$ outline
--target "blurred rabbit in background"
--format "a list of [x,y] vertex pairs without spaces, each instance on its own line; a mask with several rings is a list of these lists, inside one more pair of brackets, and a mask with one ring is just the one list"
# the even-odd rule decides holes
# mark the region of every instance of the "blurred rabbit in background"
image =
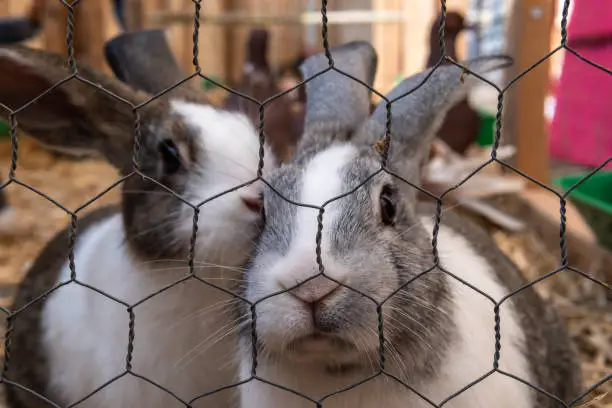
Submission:
[[[264,29],[254,29],[250,33],[245,50],[246,54],[241,81],[236,88],[237,91],[261,102],[286,90],[279,86],[279,77],[275,74],[270,66],[268,58],[269,38],[269,32]],[[293,154],[294,149],[302,132],[303,126],[303,111],[299,109],[294,109],[294,97],[287,103],[287,97],[292,98],[292,92],[278,100],[274,100],[267,104],[264,111],[264,129],[266,139],[270,144],[275,155],[282,161],[288,160]],[[231,93],[224,104],[226,108],[243,112],[252,120],[257,128],[259,124],[259,106],[239,95]]]
[[[467,150],[475,141],[478,136],[481,123],[480,115],[472,108],[466,96],[453,107],[449,111],[441,127],[438,132],[437,137],[444,142],[453,150],[458,153],[463,155]],[[465,25],[465,20],[463,15],[457,12],[449,11],[446,16],[445,31],[445,55],[456,61],[457,59],[456,43],[458,35],[465,30],[470,30],[472,27]],[[438,62],[442,53],[439,34],[441,15],[438,15],[431,27],[430,38],[430,52],[427,64],[427,68],[435,66]],[[441,64],[451,64],[445,58]]]

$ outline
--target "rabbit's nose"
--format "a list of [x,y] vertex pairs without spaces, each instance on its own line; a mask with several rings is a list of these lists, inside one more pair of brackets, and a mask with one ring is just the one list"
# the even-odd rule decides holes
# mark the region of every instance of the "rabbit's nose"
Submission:
[[304,283],[297,287],[289,291],[289,293],[298,299],[308,304],[312,304],[330,296],[338,289],[342,286],[326,277],[321,275]]

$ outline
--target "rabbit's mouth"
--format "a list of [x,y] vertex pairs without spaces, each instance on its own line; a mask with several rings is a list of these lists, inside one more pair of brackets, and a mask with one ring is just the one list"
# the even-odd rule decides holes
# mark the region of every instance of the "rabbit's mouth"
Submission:
[[351,341],[335,335],[317,331],[297,338],[291,341],[287,346],[287,350],[291,355],[293,359],[306,360],[311,361],[319,359],[327,363],[331,361],[338,363],[351,363],[358,351],[356,345]]

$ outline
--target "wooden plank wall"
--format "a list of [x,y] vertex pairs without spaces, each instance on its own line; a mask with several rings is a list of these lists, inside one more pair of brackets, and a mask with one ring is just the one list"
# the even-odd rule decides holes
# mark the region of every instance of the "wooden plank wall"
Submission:
[[[379,52],[379,71],[374,87],[382,92],[388,92],[399,74],[409,75],[421,69],[429,52],[428,45],[429,30],[440,6],[440,0],[358,0],[330,0],[330,10],[365,8],[364,1],[375,10],[395,9],[405,17],[404,24],[375,23],[369,29],[367,34]],[[509,135],[509,140],[516,136],[518,167],[543,182],[547,181],[547,144],[542,103],[548,90],[549,68],[547,62],[524,78],[509,95],[504,128]],[[245,45],[250,25],[219,25],[202,23],[199,37],[200,65],[204,74],[220,79],[224,83],[235,84],[240,78],[245,55]],[[120,31],[109,0],[82,0],[76,8],[75,47],[78,60],[108,71],[102,55],[104,42]],[[517,69],[524,69],[547,52],[550,48],[552,13],[551,0],[524,0],[517,3],[511,41],[517,46],[518,60]],[[212,15],[226,11],[246,11],[252,14],[289,14],[303,11],[307,2],[303,0],[204,0],[202,4],[202,15]],[[47,17],[41,35],[28,42],[31,46],[44,48],[66,54],[66,8],[57,0],[47,0]],[[284,24],[271,26],[270,60],[274,66],[290,61],[300,54],[305,32],[303,27]],[[147,16],[156,11],[172,11],[193,13],[194,7],[192,0],[128,0],[130,28],[154,27]],[[186,23],[167,27],[172,49],[185,69],[192,73],[193,24]],[[0,0],[0,15],[24,15],[30,7],[30,0]],[[348,40],[347,31],[355,32],[355,27],[329,26],[331,45]],[[446,0],[447,9],[466,12],[469,0]],[[538,21],[533,21],[530,10],[538,6],[545,11]],[[460,58],[465,51],[465,41],[460,37],[458,47]],[[561,52],[551,61],[558,69]],[[558,41],[558,32],[553,32],[552,37]]]
[[[227,25],[202,22],[199,33],[199,61],[203,74],[233,85],[240,79],[245,56],[245,48],[249,30],[254,26],[242,25]],[[284,1],[272,0],[209,0],[202,2],[201,17],[207,17],[230,11],[245,12],[255,15],[259,13],[270,13],[281,14],[293,11],[302,7],[299,0]],[[129,0],[131,14],[136,16],[130,18],[131,28],[136,29],[157,27],[151,21],[153,15],[162,12],[179,13],[189,15],[193,14],[194,8],[192,0]],[[301,44],[302,27],[284,25],[270,26],[270,42],[269,57],[273,65],[287,62],[299,55],[300,49],[287,44]],[[193,23],[189,21],[165,26],[167,30],[171,47],[184,69],[193,72],[192,56],[193,52]]]
[[[407,25],[382,23],[374,24],[370,27],[329,25],[329,38],[332,45],[358,37],[365,36],[372,40],[380,55],[380,67],[375,86],[385,93],[390,89],[398,75],[411,73],[421,68],[428,50],[425,49],[428,29],[434,14],[432,6],[440,0],[362,0],[358,2],[345,0],[332,0],[329,5],[329,10],[366,9],[397,9],[406,14]],[[235,84],[240,78],[244,61],[246,40],[251,26],[243,25],[219,25],[202,23],[199,37],[200,63],[203,73],[226,83]],[[83,0],[76,8],[75,45],[78,60],[108,71],[102,55],[103,43],[121,31],[112,11],[110,0]],[[230,11],[244,11],[254,14],[260,13],[289,14],[305,11],[305,2],[301,0],[208,0],[203,3],[201,14],[205,16]],[[159,27],[151,22],[151,14],[162,11],[193,13],[194,7],[192,0],[126,0],[128,29],[138,29]],[[270,61],[275,66],[287,63],[300,55],[304,37],[304,27],[285,25],[270,26]],[[67,9],[57,0],[48,0],[47,17],[42,35],[29,42],[33,47],[40,47],[66,54],[66,29]],[[192,73],[193,24],[172,24],[166,27],[171,47],[185,70]],[[29,0],[0,0],[0,15],[24,15],[28,10]],[[410,46],[405,46],[406,41],[410,41]],[[319,38],[319,48],[323,44]]]
[[[103,45],[106,40],[119,33],[119,26],[114,16],[111,3],[107,0],[83,0],[75,9],[74,47],[77,59],[93,67],[110,72],[104,61],[103,54]],[[33,48],[43,48],[66,55],[67,50],[66,35],[68,11],[66,7],[58,0],[46,0],[46,16],[41,34],[25,43]],[[27,14],[31,6],[31,2],[27,0],[0,0],[0,16],[22,16]]]
[[[405,16],[404,30],[402,34],[404,40],[402,60],[402,69],[401,73],[405,76],[411,75],[423,69],[425,65],[430,51],[429,46],[429,35],[431,27],[435,20],[441,4],[440,0],[405,0],[403,3],[403,8],[402,12]],[[447,0],[446,3],[448,11],[457,11],[466,14],[469,4],[469,0]],[[457,44],[457,50],[459,58],[466,56],[466,45],[464,35],[460,34]]]
[[[392,88],[398,76],[402,71],[401,51],[404,47],[403,24],[399,23],[388,24],[378,23],[373,24],[372,42],[379,55],[378,69],[374,84],[375,89],[384,94],[388,93]],[[402,10],[402,0],[372,0],[372,8],[375,10]]]
[[[273,67],[285,64],[299,56],[303,39],[303,27],[296,25],[288,25],[276,25],[267,27],[270,33],[269,60]],[[246,12],[253,15],[262,14],[268,15],[273,14],[283,15],[304,11],[304,2],[297,0],[282,1],[276,0],[231,0],[231,11]],[[255,26],[239,25],[228,27],[231,47],[229,66],[231,70],[229,79],[234,83],[240,80],[245,56],[245,48],[249,31]]]

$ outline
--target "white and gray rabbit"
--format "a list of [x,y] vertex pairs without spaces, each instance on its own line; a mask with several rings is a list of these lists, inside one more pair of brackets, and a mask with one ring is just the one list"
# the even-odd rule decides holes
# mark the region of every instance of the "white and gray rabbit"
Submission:
[[[458,408],[527,408],[560,407],[579,396],[581,375],[567,333],[552,308],[529,286],[500,304],[501,345],[497,372],[493,372],[495,351],[494,303],[527,283],[486,233],[451,211],[442,211],[435,256],[432,244],[436,206],[417,202],[417,189],[381,169],[380,138],[386,134],[387,108],[383,101],[369,118],[369,89],[332,69],[307,83],[306,129],[294,161],[275,170],[264,192],[265,226],[245,276],[244,297],[254,304],[255,323],[241,329],[241,381],[252,379],[240,387],[241,408],[313,408],[319,400],[325,408],[411,408],[436,406],[455,393],[459,394],[443,406]],[[392,102],[391,141],[388,169],[417,186],[423,157],[447,110],[466,93],[473,75],[462,75],[462,69],[453,65],[425,71],[406,79],[386,96]],[[356,41],[331,50],[335,67],[371,86],[378,59],[370,44]],[[306,78],[328,68],[328,61],[322,53],[309,57],[301,67]],[[500,57],[466,62],[472,72],[482,73],[508,60]],[[318,206],[323,206],[320,255],[325,275],[320,275],[316,252]],[[381,373],[378,302],[381,306],[381,330],[384,335],[384,369]],[[243,315],[251,317],[249,304],[240,304]],[[530,384],[551,395],[538,392]],[[468,385],[485,378],[469,389]],[[414,92],[395,100],[415,88]]]
[[[79,65],[79,78],[71,78],[17,113],[18,127],[50,148],[100,154],[126,178],[122,186],[122,205],[102,208],[78,217],[74,267],[75,277],[71,277],[68,228],[50,241],[33,264],[18,291],[9,324],[10,341],[5,377],[10,408],[30,407],[65,406],[82,401],[78,407],[134,407],[161,408],[182,407],[199,396],[235,382],[236,324],[232,304],[237,298],[205,282],[231,292],[238,281],[261,228],[260,196],[263,183],[258,181],[214,198],[225,191],[257,179],[259,135],[246,117],[194,101],[193,92],[173,91],[172,97],[149,100],[152,95],[132,89],[124,83]],[[0,103],[16,110],[71,75],[63,56],[17,46],[0,48]],[[190,406],[228,407],[232,397],[230,389],[193,401]],[[142,175],[132,173],[136,115],[130,105],[138,106],[141,139],[137,155]],[[189,252],[194,238],[194,274],[201,280],[187,279]],[[127,362],[131,312],[134,318],[132,359]],[[264,174],[275,162],[266,146]],[[199,207],[197,213],[169,190],[194,205],[213,198]],[[194,221],[198,232],[192,237]]]

